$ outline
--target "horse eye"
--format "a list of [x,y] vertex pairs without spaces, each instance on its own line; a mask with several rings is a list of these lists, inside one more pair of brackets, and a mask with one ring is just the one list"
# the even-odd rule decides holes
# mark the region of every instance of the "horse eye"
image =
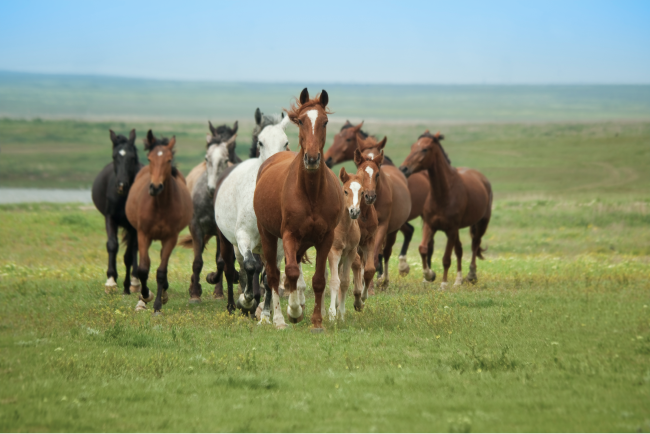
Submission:
[[348,191],[346,190],[344,191],[345,195],[348,195]]
[[326,126],[327,126],[328,122],[329,121],[325,121],[323,125]]
[[286,142],[284,146],[285,146],[286,149],[289,145],[289,142]]
[[260,141],[258,141],[258,145],[261,147],[263,147],[263,143]]
[[424,148],[426,149],[422,149],[423,154],[424,153],[428,152],[428,148]]
[[303,124],[301,120],[298,120],[298,125],[302,125]]

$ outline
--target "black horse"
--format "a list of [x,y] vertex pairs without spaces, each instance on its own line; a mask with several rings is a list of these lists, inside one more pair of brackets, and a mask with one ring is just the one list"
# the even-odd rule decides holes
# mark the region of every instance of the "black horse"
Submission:
[[142,167],[139,161],[135,145],[136,133],[134,128],[130,133],[128,139],[122,135],[117,135],[109,129],[112,143],[112,154],[113,162],[105,166],[95,179],[92,188],[92,198],[96,208],[105,216],[105,223],[108,240],[106,245],[108,253],[107,281],[105,285],[105,292],[109,293],[116,289],[118,275],[116,267],[116,258],[119,246],[118,239],[118,226],[123,228],[123,242],[126,246],[124,261],[126,272],[124,284],[124,295],[140,291],[140,282],[135,276],[131,279],[131,268],[137,270],[137,232],[126,218],[125,207],[127,196],[137,174]]

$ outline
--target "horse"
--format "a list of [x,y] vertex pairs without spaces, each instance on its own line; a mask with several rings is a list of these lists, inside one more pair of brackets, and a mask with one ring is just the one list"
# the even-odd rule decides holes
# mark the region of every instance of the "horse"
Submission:
[[[360,134],[365,140],[369,135],[361,129],[364,122],[354,126],[347,120],[339,132],[334,136],[333,143],[327,151],[324,156],[326,163],[330,168],[337,164],[354,159],[354,152],[357,147],[357,134]],[[428,178],[426,172],[418,172],[407,179],[411,200],[411,212],[408,219],[410,221],[421,216],[424,205],[430,189]],[[408,274],[410,269],[407,259],[408,248],[414,232],[413,226],[407,222],[400,229],[404,236],[404,241],[398,257],[399,263],[399,271],[400,275],[404,276]],[[390,158],[384,156],[384,165],[394,165]]]
[[439,229],[447,234],[447,242],[443,258],[444,272],[440,289],[447,289],[448,270],[451,264],[451,251],[455,250],[457,261],[457,275],[454,286],[463,284],[462,269],[462,246],[459,236],[459,229],[469,227],[472,240],[472,259],[466,280],[471,283],[477,283],[476,258],[484,259],[482,253],[486,250],[481,247],[481,240],[487,229],[491,216],[493,195],[490,181],[481,173],[473,169],[453,167],[440,142],[444,137],[438,132],[433,136],[427,129],[411,147],[411,151],[399,169],[407,176],[422,170],[427,170],[429,176],[431,188],[424,210],[423,240],[419,250],[422,260],[425,281],[435,281],[435,274],[430,268],[430,258],[433,251],[433,237]]
[[[383,164],[384,158],[383,148],[387,140],[386,136],[380,143],[373,137],[364,138],[358,133],[357,138],[358,147],[355,151],[354,158],[355,164],[359,167],[365,162],[371,160],[377,165],[382,167],[376,174],[371,168],[366,168],[370,177],[375,176],[377,180],[376,199],[374,203],[378,219],[378,226],[375,238],[374,255],[375,266],[380,275],[377,282],[384,288],[389,282],[389,261],[396,238],[397,232],[407,221],[411,212],[411,201],[406,177],[393,165]],[[381,260],[380,253],[383,253],[383,259],[385,263],[385,271]]]
[[[209,120],[209,129],[211,133],[207,135],[206,140],[207,144],[206,147],[210,147],[210,145],[226,142],[232,137],[236,135],[238,130],[238,121],[235,121],[232,128],[225,124],[215,128]],[[186,183],[191,194],[197,181],[206,170],[206,163],[204,160],[192,169],[186,178]],[[233,164],[236,164],[242,161],[235,151],[236,147],[236,142],[234,142],[228,150],[229,161]]]
[[282,257],[278,258],[278,239],[282,240],[285,256],[285,285],[289,288],[288,313],[290,322],[300,322],[304,317],[304,290],[297,290],[297,281],[300,276],[300,267],[298,263],[309,248],[314,246],[316,250],[315,272],[312,281],[315,298],[315,305],[311,320],[314,329],[322,329],[322,315],[321,311],[325,286],[325,271],[327,258],[333,242],[335,229],[343,215],[345,204],[338,178],[324,163],[322,156],[326,137],[328,95],[325,90],[311,100],[306,87],[287,111],[288,118],[299,127],[299,153],[281,152],[268,158],[260,167],[254,197],[254,210],[261,239],[268,284],[273,290],[274,323],[277,328],[286,328],[280,307],[279,284],[279,267]]
[[[194,248],[194,259],[192,267],[192,273],[189,290],[190,303],[201,303],[202,288],[200,282],[200,276],[203,266],[203,252],[208,241],[214,236],[219,235],[214,217],[214,197],[218,178],[228,167],[230,149],[234,148],[237,135],[235,134],[226,141],[215,145],[213,140],[208,140],[208,147],[206,152],[205,163],[206,170],[197,179],[192,193],[193,213],[190,225],[190,235],[185,236],[179,241],[179,245],[186,248]],[[215,297],[223,296],[223,292],[219,293],[220,287],[215,287]],[[219,262],[220,248],[219,241],[215,261]]]
[[152,301],[153,297],[147,285],[150,263],[148,251],[153,240],[160,240],[162,245],[161,254],[161,261],[156,274],[157,290],[154,306],[154,313],[161,311],[162,307],[168,300],[167,290],[169,286],[167,275],[167,267],[170,256],[178,240],[178,235],[192,220],[192,200],[183,176],[173,165],[174,147],[176,138],[157,140],[150,129],[144,142],[150,164],[142,169],[137,176],[128,196],[126,206],[126,216],[133,227],[137,230],[140,259],[137,275],[141,282],[142,288],[136,311],[146,309],[146,303]]
[[128,139],[122,135],[117,135],[109,129],[112,146],[113,162],[106,165],[95,178],[92,188],[92,200],[98,210],[105,217],[105,226],[108,240],[106,246],[108,253],[108,259],[107,280],[105,284],[105,292],[110,293],[117,288],[117,279],[116,258],[119,246],[117,235],[119,226],[123,228],[123,241],[126,245],[126,250],[124,256],[124,262],[126,269],[126,274],[124,284],[124,294],[140,292],[140,282],[135,276],[131,277],[131,267],[134,271],[137,267],[137,233],[126,217],[125,206],[128,194],[137,174],[143,166],[139,161],[135,144],[136,132],[134,128],[130,133]]
[[[289,122],[289,117],[277,118],[282,120],[277,124],[267,126],[259,133],[257,147],[259,151],[259,158],[251,158],[236,166],[225,176],[220,181],[213,208],[213,212],[220,234],[220,239],[225,266],[224,270],[228,284],[228,302],[229,310],[233,309],[232,283],[229,278],[234,270],[234,259],[236,258],[240,266],[240,281],[244,289],[237,302],[237,307],[247,314],[255,311],[260,301],[259,275],[261,268],[255,253],[260,253],[261,241],[253,205],[257,174],[262,163],[276,153],[289,150],[289,142],[284,130]],[[260,312],[260,323],[269,323],[271,292],[266,293],[266,308]],[[306,286],[301,273],[302,285]]]
[[261,132],[267,126],[276,125],[285,117],[283,112],[279,115],[264,115],[258,107],[254,114],[256,124],[253,130],[252,135],[252,143],[249,152],[249,158],[255,158],[259,157],[258,136]]
[[361,235],[358,220],[361,213],[361,204],[364,191],[361,182],[354,176],[349,176],[343,166],[338,174],[343,186],[346,211],[335,229],[334,240],[328,258],[330,273],[330,287],[331,299],[329,311],[330,322],[336,320],[337,312],[342,321],[345,316],[345,300],[349,284],[349,275],[352,268],[353,274],[354,293],[355,300],[354,305],[356,310],[361,311],[364,303],[361,299],[363,284],[361,261],[357,252]]

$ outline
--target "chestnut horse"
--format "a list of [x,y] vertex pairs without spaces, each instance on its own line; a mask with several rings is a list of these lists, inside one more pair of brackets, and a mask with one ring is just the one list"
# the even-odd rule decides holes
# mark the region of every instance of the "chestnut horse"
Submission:
[[[379,272],[378,284],[384,287],[389,283],[389,274],[388,264],[396,238],[397,232],[407,221],[411,210],[411,203],[407,180],[404,176],[394,165],[382,165],[384,158],[383,148],[387,140],[386,136],[380,143],[373,137],[364,138],[358,134],[357,139],[358,147],[355,151],[354,160],[358,168],[362,167],[366,161],[371,161],[381,168],[377,173],[370,166],[365,166],[364,170],[370,178],[375,177],[376,181],[376,191],[366,191],[366,195],[377,195],[374,204],[378,219],[378,227],[375,235],[374,258],[375,267]],[[381,252],[385,263],[385,270],[380,257]]]
[[440,289],[447,288],[448,270],[451,264],[451,251],[455,250],[457,261],[457,276],[454,286],[462,285],[462,246],[459,236],[459,229],[469,226],[472,240],[472,258],[467,280],[472,283],[477,282],[476,267],[476,257],[482,258],[481,239],[486,231],[490,220],[493,195],[491,185],[485,176],[476,170],[465,168],[454,168],[440,143],[443,137],[439,132],[432,136],[427,129],[411,147],[411,151],[399,169],[407,176],[422,170],[427,170],[430,178],[431,190],[426,203],[423,216],[425,224],[423,231],[423,241],[419,248],[422,260],[425,279],[432,282],[436,276],[430,269],[430,256],[433,251],[433,237],[439,229],[447,234],[447,243],[443,258],[444,272]]
[[343,193],[337,178],[321,159],[326,137],[328,93],[324,91],[311,100],[306,87],[300,94],[299,101],[286,111],[291,121],[298,125],[300,150],[297,154],[287,151],[278,153],[268,158],[259,169],[254,197],[254,209],[261,239],[268,284],[273,290],[274,323],[278,329],[286,327],[280,307],[280,297],[278,291],[280,274],[277,253],[278,239],[282,240],[285,256],[286,283],[290,292],[288,311],[290,321],[298,322],[304,318],[304,291],[296,291],[297,281],[300,275],[299,261],[310,247],[315,246],[316,252],[315,272],[312,281],[315,298],[315,306],[311,319],[313,327],[318,329],[322,327],[322,316],[321,311],[325,286],[326,261],[334,239],[334,231],[342,216],[344,205]]
[[364,191],[361,182],[347,174],[343,166],[338,174],[343,184],[342,188],[344,193],[345,207],[347,209],[335,230],[334,240],[328,258],[331,278],[329,283],[331,298],[329,313],[330,322],[336,320],[337,312],[343,321],[345,314],[345,300],[349,284],[351,268],[353,272],[354,295],[355,299],[354,305],[356,310],[360,311],[363,307],[362,294],[363,278],[361,274],[361,263],[357,252],[360,239],[360,231],[357,219],[361,213],[361,204]]
[[[354,152],[357,147],[357,133],[361,135],[364,139],[369,136],[361,129],[363,122],[355,126],[348,121],[346,121],[339,133],[336,134],[332,144],[324,156],[326,163],[330,168],[337,164],[354,159]],[[415,174],[407,179],[411,200],[411,212],[408,219],[410,221],[422,215],[423,208],[430,189],[428,180],[428,176],[424,170]],[[399,271],[402,276],[407,275],[410,269],[406,257],[409,245],[414,232],[413,226],[407,222],[400,229],[404,236],[404,240],[399,257]],[[394,165],[388,156],[384,156],[384,165]],[[379,148],[375,151],[378,155]]]
[[177,242],[179,232],[189,224],[192,218],[192,200],[183,176],[172,164],[176,139],[156,139],[150,129],[144,141],[150,164],[142,169],[137,176],[129,194],[126,205],[126,216],[133,227],[137,230],[140,261],[137,274],[142,286],[140,298],[135,310],[144,310],[153,297],[147,285],[147,281],[150,267],[149,248],[153,240],[160,240],[162,245],[160,265],[156,273],[157,292],[153,311],[159,312],[168,299],[167,290],[169,286],[167,278],[167,267],[170,256]]

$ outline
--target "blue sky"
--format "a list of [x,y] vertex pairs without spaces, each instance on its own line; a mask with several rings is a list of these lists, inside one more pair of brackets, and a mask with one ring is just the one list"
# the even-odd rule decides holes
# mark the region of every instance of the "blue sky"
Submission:
[[109,75],[163,79],[258,82],[399,83],[474,84],[650,84],[650,1],[512,1],[440,1],[358,2],[320,1],[208,2],[186,0],[181,2],[93,1],[0,1],[0,70],[74,74]]

